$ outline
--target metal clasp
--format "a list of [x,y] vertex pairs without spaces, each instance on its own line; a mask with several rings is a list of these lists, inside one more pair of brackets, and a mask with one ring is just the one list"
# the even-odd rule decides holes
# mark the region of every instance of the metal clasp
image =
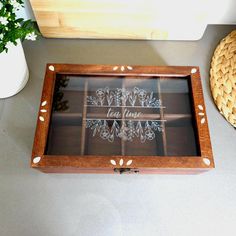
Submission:
[[114,172],[122,174],[127,173],[128,174],[135,173],[135,174],[139,173],[139,170],[138,169],[130,168],[114,168]]

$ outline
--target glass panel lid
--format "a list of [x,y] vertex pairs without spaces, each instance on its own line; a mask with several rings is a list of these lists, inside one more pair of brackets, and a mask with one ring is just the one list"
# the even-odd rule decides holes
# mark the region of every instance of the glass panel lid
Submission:
[[53,106],[46,151],[46,155],[118,155],[141,156],[197,156],[199,152],[195,128],[195,122],[191,107],[192,101],[188,78],[167,78],[151,77],[145,78],[141,77],[93,76],[71,76],[58,74],[56,79],[53,102]]

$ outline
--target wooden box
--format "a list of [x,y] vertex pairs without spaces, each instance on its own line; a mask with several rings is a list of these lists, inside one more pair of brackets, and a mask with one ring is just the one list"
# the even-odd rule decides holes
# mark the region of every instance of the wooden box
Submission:
[[198,67],[172,67],[113,65],[87,65],[47,64],[45,79],[39,111],[31,163],[32,167],[48,173],[56,172],[65,173],[172,173],[176,174],[189,173],[197,173],[213,169],[214,165],[209,134],[206,113],[202,91],[199,69]]

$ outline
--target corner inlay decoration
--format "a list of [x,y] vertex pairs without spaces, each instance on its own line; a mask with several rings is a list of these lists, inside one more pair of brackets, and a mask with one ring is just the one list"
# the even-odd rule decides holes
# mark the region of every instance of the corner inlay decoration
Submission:
[[210,161],[208,158],[203,158],[203,162],[208,166],[212,163]]
[[55,69],[53,65],[50,65],[49,68],[50,71],[54,71]]
[[33,160],[33,163],[36,164],[38,164],[40,162],[41,158],[39,155],[37,158],[36,156]]
[[194,67],[191,71],[192,74],[195,74],[197,71],[196,67],[195,69]]

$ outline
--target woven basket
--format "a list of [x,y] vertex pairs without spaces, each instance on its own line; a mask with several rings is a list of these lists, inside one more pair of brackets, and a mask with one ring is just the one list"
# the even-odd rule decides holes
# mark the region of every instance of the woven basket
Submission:
[[210,84],[213,97],[216,104],[221,114],[236,128],[236,30],[233,30],[228,36],[223,39],[217,47],[214,53],[211,64],[210,75]]

